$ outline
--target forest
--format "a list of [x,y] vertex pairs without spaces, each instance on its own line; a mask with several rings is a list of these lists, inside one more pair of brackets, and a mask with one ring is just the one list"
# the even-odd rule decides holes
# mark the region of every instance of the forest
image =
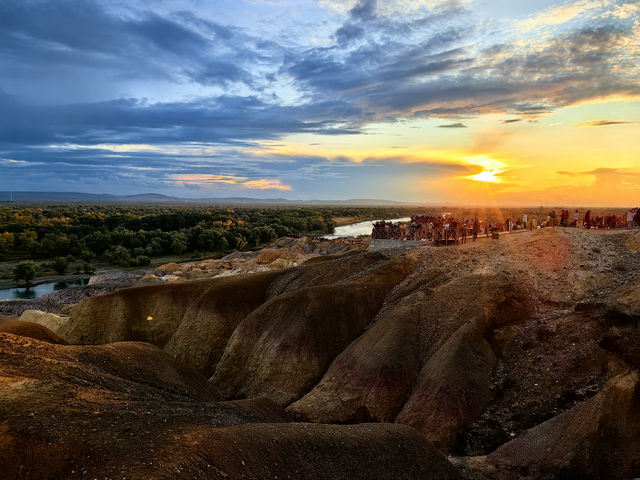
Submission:
[[150,264],[154,257],[190,255],[196,257],[258,247],[290,234],[307,234],[320,235],[332,232],[336,225],[335,218],[371,219],[376,217],[389,218],[415,211],[407,208],[325,207],[293,207],[227,208],[205,206],[99,205],[10,205],[0,206],[0,260],[7,261],[55,259],[62,271],[66,262],[84,262],[85,268],[91,270],[93,261],[120,267],[144,266]]

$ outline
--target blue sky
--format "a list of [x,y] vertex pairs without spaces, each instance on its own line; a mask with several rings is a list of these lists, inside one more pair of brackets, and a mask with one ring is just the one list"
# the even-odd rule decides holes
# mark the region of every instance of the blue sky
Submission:
[[[153,192],[193,197],[234,196],[341,199],[367,197],[439,202],[478,199],[509,202],[576,201],[593,198],[588,189],[608,182],[633,179],[637,173],[640,83],[640,6],[636,0],[600,0],[515,2],[503,0],[379,0],[114,1],[82,0],[1,0],[0,11],[0,190],[76,191],[123,194]],[[610,201],[603,195],[601,203],[624,202],[640,193],[632,181]]]

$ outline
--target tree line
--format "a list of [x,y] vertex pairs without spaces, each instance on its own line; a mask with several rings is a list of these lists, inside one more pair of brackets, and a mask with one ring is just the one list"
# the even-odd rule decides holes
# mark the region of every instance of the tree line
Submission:
[[64,205],[5,205],[0,208],[0,260],[41,259],[55,259],[51,268],[64,271],[64,259],[81,261],[88,265],[94,258],[115,266],[127,267],[148,265],[153,257],[172,255],[219,253],[258,247],[288,234],[321,234],[332,233],[336,224],[334,217],[371,218],[404,215],[410,210],[403,208],[324,207],[294,207],[232,208],[193,206]]
[[327,233],[333,231],[334,225],[331,212],[313,209],[238,209],[207,207],[105,206],[58,205],[45,207],[19,206],[0,206],[0,258],[4,260],[19,258],[45,259],[70,256],[87,261],[99,257],[114,265],[132,266],[149,264],[151,257],[171,254],[178,255],[190,252],[223,252],[259,246],[291,233]]

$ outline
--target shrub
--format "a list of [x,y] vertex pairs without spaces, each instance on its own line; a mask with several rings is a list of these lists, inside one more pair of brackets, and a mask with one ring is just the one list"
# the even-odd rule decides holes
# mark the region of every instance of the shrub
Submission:
[[61,257],[55,257],[54,260],[50,265],[53,270],[60,275],[65,275],[66,272],[69,265],[69,262],[67,258]]
[[38,270],[37,266],[32,260],[27,260],[19,263],[14,270],[14,277],[17,281],[24,280],[29,287],[31,281],[35,276]]

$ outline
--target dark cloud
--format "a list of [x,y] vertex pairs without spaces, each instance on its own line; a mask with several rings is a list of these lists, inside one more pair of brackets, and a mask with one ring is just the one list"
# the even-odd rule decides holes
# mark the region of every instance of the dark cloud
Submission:
[[[413,15],[383,15],[384,4],[371,0],[360,0],[336,29],[330,44],[308,49],[289,39],[269,40],[202,17],[196,10],[165,14],[153,11],[144,4],[93,0],[1,0],[0,7],[0,158],[14,160],[2,162],[3,181],[40,182],[50,174],[61,182],[134,182],[154,186],[172,169],[185,173],[201,173],[209,167],[222,174],[269,178],[279,174],[298,183],[321,175],[347,179],[356,172],[375,178],[392,167],[403,175],[434,175],[445,170],[429,162],[410,164],[399,159],[370,160],[360,170],[348,159],[263,157],[255,162],[236,152],[203,156],[203,167],[195,167],[191,157],[103,150],[89,147],[102,144],[133,144],[249,148],[264,140],[276,140],[291,133],[361,134],[367,124],[417,118],[467,119],[487,112],[517,117],[503,123],[528,120],[562,107],[610,95],[640,95],[636,55],[629,40],[634,34],[633,23],[599,19],[572,31],[562,33],[535,48],[503,42],[478,51],[473,44],[474,18],[454,1],[433,10],[423,8]],[[297,97],[283,104],[272,87],[278,83],[286,94]],[[618,125],[632,122],[596,120],[580,126]],[[173,94],[187,85],[184,92],[208,92],[198,97]],[[465,128],[464,123],[439,124],[439,128]]]
[[376,10],[377,0],[360,0],[350,11],[349,13],[351,20],[365,22],[370,21],[376,18]]
[[343,26],[337,30],[335,36],[338,43],[344,45],[361,38],[364,36],[365,31],[363,27],[349,23],[348,23]]
[[587,126],[592,127],[608,126],[615,125],[636,125],[640,122],[623,121],[601,120],[593,120],[579,123],[574,126],[581,127]]
[[468,127],[464,124],[459,122],[455,123],[438,125],[438,128],[466,128]]
[[[56,106],[29,106],[18,102],[10,96],[0,96],[0,109],[4,112],[0,119],[0,145],[68,143],[85,144],[117,143],[176,144],[190,142],[243,144],[258,139],[273,139],[288,133],[307,132],[326,134],[354,134],[359,130],[343,125],[338,127],[333,120],[313,120],[315,116],[321,117],[318,110],[331,109],[332,105],[326,104],[305,108],[280,106],[266,103],[255,97],[223,97],[200,99],[189,102],[152,104],[134,99],[122,99],[105,102]],[[337,106],[336,111],[348,112],[344,108]]]
[[507,124],[514,123],[522,121],[522,119],[520,118],[516,118],[512,119],[507,119],[501,120],[502,125],[503,124]]
[[55,2],[36,0],[4,0],[0,5],[0,61],[3,67],[0,73],[0,82],[19,90],[22,81],[29,87],[36,85],[50,93],[64,91],[66,82],[91,82],[102,90],[109,88],[109,82],[129,80],[164,81],[172,83],[188,81],[225,87],[236,83],[256,87],[255,66],[265,58],[277,55],[274,45],[242,34],[230,28],[199,19],[192,13],[182,12],[171,17],[160,16],[152,11],[135,9],[117,10],[95,0],[62,0]]
[[[360,107],[367,115],[360,118],[362,122],[401,117],[511,113],[529,116],[539,116],[558,108],[609,95],[639,95],[640,89],[634,56],[628,41],[633,32],[633,24],[604,22],[559,35],[547,42],[543,49],[528,51],[502,43],[475,55],[461,46],[470,33],[469,27],[455,22],[459,10],[439,14],[450,20],[431,30],[430,36],[417,44],[401,39],[410,37],[415,20],[404,24],[404,37],[394,32],[403,30],[396,24],[375,19],[369,23],[363,39],[353,48],[325,48],[306,51],[297,57],[287,57],[287,72],[295,78],[301,88],[313,92],[315,98],[331,97]],[[428,15],[423,21],[428,24]]]

